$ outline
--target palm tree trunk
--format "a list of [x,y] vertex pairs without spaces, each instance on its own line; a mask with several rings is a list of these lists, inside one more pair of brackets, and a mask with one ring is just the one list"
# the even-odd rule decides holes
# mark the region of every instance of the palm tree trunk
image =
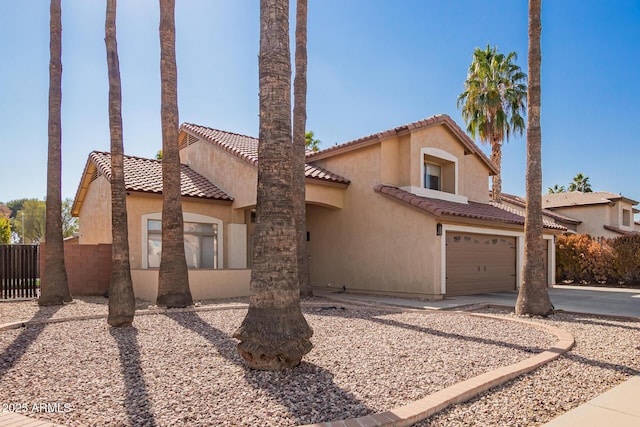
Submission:
[[163,184],[162,237],[162,249],[159,276],[157,304],[168,307],[185,307],[193,304],[189,286],[188,273],[184,248],[184,227],[182,215],[180,165],[178,142],[178,128],[179,124],[177,96],[177,70],[175,52],[175,0],[160,0],[160,22],[161,64],[161,109],[163,156],[162,164]]
[[292,188],[291,89],[291,70],[289,44],[288,0],[260,0],[260,53],[259,58],[260,116],[258,177],[255,238],[249,311],[233,337],[239,339],[238,350],[250,368],[258,369],[279,370],[298,365],[303,356],[312,349],[310,339],[312,331],[301,312],[298,279],[296,240],[297,236],[291,200]]
[[109,313],[107,321],[109,325],[117,327],[131,325],[134,317],[135,305],[132,280],[130,270],[128,235],[128,227],[124,173],[123,145],[121,103],[121,86],[116,31],[116,0],[107,0],[105,27],[105,39],[108,68],[109,90],[109,116],[111,143],[111,173],[112,235],[112,270],[109,294]]
[[72,300],[69,290],[66,270],[64,262],[64,249],[62,229],[61,172],[61,109],[62,95],[61,82],[62,78],[61,47],[62,30],[61,17],[61,0],[52,0],[50,6],[50,56],[49,71],[50,75],[49,98],[48,143],[46,216],[45,225],[44,269],[41,286],[41,293],[38,303],[42,305],[61,305]]
[[294,96],[293,125],[293,183],[294,187],[293,198],[294,215],[297,233],[297,252],[298,274],[301,298],[307,298],[313,296],[310,280],[309,261],[307,243],[305,179],[305,156],[306,148],[305,139],[306,117],[307,71],[307,0],[297,0],[296,13],[296,34]]
[[521,315],[525,314],[546,316],[554,310],[548,294],[544,268],[544,248],[542,210],[542,178],[541,155],[541,128],[540,124],[541,92],[540,76],[541,60],[540,38],[541,32],[541,0],[529,0],[529,43],[528,60],[529,68],[527,146],[527,160],[526,183],[527,205],[525,221],[525,231],[523,275],[523,280],[516,303],[516,314]]
[[502,156],[501,147],[502,143],[499,141],[495,141],[491,140],[491,159],[492,163],[496,166],[498,173],[492,177],[492,200],[495,202],[500,202],[501,200],[502,185],[501,170],[501,166]]

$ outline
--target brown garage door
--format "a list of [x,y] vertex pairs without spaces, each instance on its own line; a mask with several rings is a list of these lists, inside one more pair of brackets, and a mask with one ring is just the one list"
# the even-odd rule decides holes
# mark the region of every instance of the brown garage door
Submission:
[[516,289],[516,237],[464,233],[446,232],[446,295],[459,295],[488,292],[511,290]]

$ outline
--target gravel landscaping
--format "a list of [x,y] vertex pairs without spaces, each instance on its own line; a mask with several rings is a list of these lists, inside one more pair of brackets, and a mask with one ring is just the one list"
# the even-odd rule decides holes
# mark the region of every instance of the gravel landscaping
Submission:
[[[38,325],[0,332],[0,403],[28,409],[23,414],[70,426],[103,425],[200,425],[262,425],[287,426],[355,417],[392,409],[478,374],[528,358],[552,345],[557,339],[544,330],[517,323],[450,312],[415,311],[347,305],[315,298],[303,310],[314,331],[314,348],[298,368],[282,372],[264,372],[247,370],[235,349],[237,341],[230,337],[246,314],[246,308],[231,308],[247,300],[229,300],[214,304],[206,302],[195,311],[137,316],[133,328],[114,329],[107,326],[105,318]],[[544,321],[569,331],[576,337],[576,349],[554,362],[471,401],[439,413],[419,425],[536,425],[588,400],[639,371],[640,323],[558,314]],[[78,299],[63,307],[39,308],[35,302],[0,303],[0,323],[22,320],[107,314],[105,298]],[[59,411],[32,412],[33,403],[58,404]],[[140,301],[137,308],[147,309],[150,304]]]

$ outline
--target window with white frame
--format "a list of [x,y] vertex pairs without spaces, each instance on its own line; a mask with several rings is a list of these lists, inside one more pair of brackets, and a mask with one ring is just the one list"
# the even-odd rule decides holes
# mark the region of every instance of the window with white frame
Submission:
[[[214,269],[218,268],[218,224],[210,223],[184,222],[184,239],[185,255],[188,268],[193,269]],[[150,268],[158,268],[160,264],[162,245],[162,224],[160,219],[147,219],[147,266]]]
[[438,156],[430,152],[424,152],[422,155],[422,188],[429,190],[433,190],[453,194],[457,194],[457,187],[456,183],[457,177],[457,163],[446,157]]

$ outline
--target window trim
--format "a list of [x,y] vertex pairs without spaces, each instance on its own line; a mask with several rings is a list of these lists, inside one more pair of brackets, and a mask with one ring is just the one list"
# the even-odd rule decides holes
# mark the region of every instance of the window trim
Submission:
[[[422,181],[425,174],[425,163],[424,159],[426,155],[427,155],[433,158],[437,158],[448,161],[454,163],[454,169],[455,181],[454,183],[455,193],[448,193],[458,195],[459,185],[458,165],[458,161],[457,157],[448,152],[438,148],[432,147],[423,147],[420,151],[420,175],[421,185],[424,189],[424,184]],[[438,164],[433,161],[428,163]],[[440,183],[440,188],[442,188],[442,181]],[[442,191],[440,190],[430,190],[433,191]]]
[[[624,227],[632,228],[632,210],[630,209],[623,208],[621,209],[622,213],[621,224]],[[627,224],[625,224],[625,211],[627,214]]]
[[[420,156],[419,160],[420,174],[418,178],[418,186],[413,186],[401,187],[401,189],[409,192],[418,196],[426,197],[450,201],[458,203],[468,204],[468,198],[459,194],[459,167],[458,158],[450,153],[441,149],[433,147],[422,147],[420,150]],[[454,171],[455,181],[454,183],[455,193],[451,193],[443,191],[424,188],[423,184],[423,179],[425,171],[424,160],[425,155],[454,163]],[[441,186],[442,189],[442,181]]]
[[[217,218],[200,214],[185,212],[183,214],[183,221],[186,222],[213,224],[217,224],[218,265],[218,269],[224,269],[224,238],[223,221]],[[162,220],[162,212],[156,212],[154,213],[146,214],[141,216],[141,269],[149,269],[148,262],[148,235],[147,224],[148,220]]]

